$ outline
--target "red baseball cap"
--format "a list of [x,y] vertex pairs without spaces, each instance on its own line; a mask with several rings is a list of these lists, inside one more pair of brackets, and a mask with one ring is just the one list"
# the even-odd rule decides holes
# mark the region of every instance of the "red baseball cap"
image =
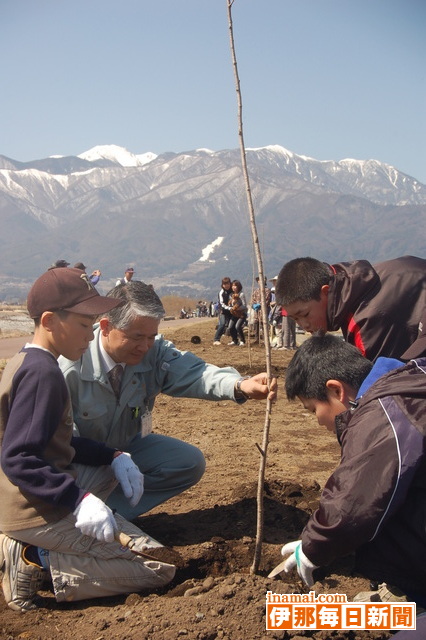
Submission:
[[31,318],[39,318],[46,311],[68,311],[84,315],[95,316],[105,313],[122,304],[121,300],[101,296],[91,282],[87,274],[76,268],[51,268],[37,279],[32,286],[27,297],[27,308]]

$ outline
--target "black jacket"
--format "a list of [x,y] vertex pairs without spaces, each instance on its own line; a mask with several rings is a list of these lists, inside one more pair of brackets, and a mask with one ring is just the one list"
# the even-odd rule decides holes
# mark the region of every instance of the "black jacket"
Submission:
[[346,340],[357,347],[367,358],[374,361],[379,356],[399,358],[417,337],[418,327],[422,312],[426,307],[426,260],[411,256],[405,256],[374,265],[365,260],[335,264],[330,266],[332,272],[328,296],[327,321],[329,332],[341,329]]
[[[357,407],[341,414],[336,418],[337,434],[342,448],[341,463],[326,483],[318,509],[311,517],[302,534],[302,548],[307,557],[317,566],[327,565],[335,559],[356,551],[357,567],[368,578],[393,584],[406,591],[417,591],[426,594],[426,357],[404,365],[396,361],[381,358],[375,365],[363,385]],[[375,380],[384,370],[397,365],[402,365]]]

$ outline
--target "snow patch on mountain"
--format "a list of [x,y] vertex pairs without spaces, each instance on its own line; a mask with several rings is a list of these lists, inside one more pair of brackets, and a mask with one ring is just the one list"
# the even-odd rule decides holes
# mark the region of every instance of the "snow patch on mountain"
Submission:
[[26,169],[19,171],[4,169],[0,169],[0,181],[4,183],[8,189],[20,192],[26,191],[31,197],[31,189],[35,188],[39,191],[43,189],[46,191],[52,191],[52,184],[58,184],[65,189],[69,184],[69,176],[65,175],[47,175],[43,172],[36,169]]
[[277,155],[283,156],[288,162],[292,161],[296,161],[299,159],[305,161],[312,161],[317,162],[314,158],[307,156],[303,155],[299,155],[291,151],[280,145],[265,145],[267,146],[256,148],[247,148],[247,151],[261,152],[263,151],[270,152]]
[[224,239],[224,237],[220,236],[217,238],[203,249],[202,250],[202,255],[199,259],[199,262],[215,262],[214,260],[210,259],[211,254],[214,253],[216,247],[220,246],[222,243]]
[[92,162],[101,159],[105,159],[118,164],[124,167],[133,167],[142,166],[149,163],[158,156],[150,151],[143,154],[134,154],[126,149],[126,148],[115,145],[98,145],[78,155],[79,158]]

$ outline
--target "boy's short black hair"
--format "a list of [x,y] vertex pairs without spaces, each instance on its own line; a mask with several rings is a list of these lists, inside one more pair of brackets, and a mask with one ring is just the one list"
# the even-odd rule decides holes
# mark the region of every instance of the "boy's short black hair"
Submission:
[[308,399],[327,400],[328,396],[326,384],[328,380],[334,379],[349,385],[357,391],[372,368],[372,363],[362,355],[357,348],[345,342],[337,336],[327,335],[315,335],[307,340],[299,347],[291,361],[286,373],[285,387],[288,399],[292,400],[297,397],[303,397]]
[[310,257],[292,259],[283,266],[278,276],[275,288],[275,294],[277,303],[284,307],[297,301],[302,301],[307,302],[313,300],[319,300],[322,286],[329,284],[332,275],[329,266],[325,263]]

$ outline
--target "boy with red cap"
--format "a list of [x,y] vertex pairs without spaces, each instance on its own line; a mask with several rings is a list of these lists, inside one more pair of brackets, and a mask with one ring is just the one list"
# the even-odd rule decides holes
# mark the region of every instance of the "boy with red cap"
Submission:
[[73,421],[69,394],[57,361],[60,354],[74,361],[82,356],[93,337],[92,326],[95,318],[120,304],[119,300],[100,296],[85,273],[75,268],[52,268],[38,278],[28,294],[27,308],[35,323],[34,340],[12,358],[4,370],[0,385],[0,434],[1,450],[0,491],[2,498],[0,517],[0,565],[3,571],[3,590],[7,606],[19,612],[36,608],[33,600],[45,577],[51,577],[56,600],[62,602],[131,592],[145,588],[162,586],[174,578],[175,566],[155,561],[146,561],[120,546],[114,539],[120,529],[131,536],[140,550],[162,546],[119,515],[115,516],[104,501],[119,482],[131,505],[137,503],[143,494],[143,476],[128,454],[89,439],[73,436]]

